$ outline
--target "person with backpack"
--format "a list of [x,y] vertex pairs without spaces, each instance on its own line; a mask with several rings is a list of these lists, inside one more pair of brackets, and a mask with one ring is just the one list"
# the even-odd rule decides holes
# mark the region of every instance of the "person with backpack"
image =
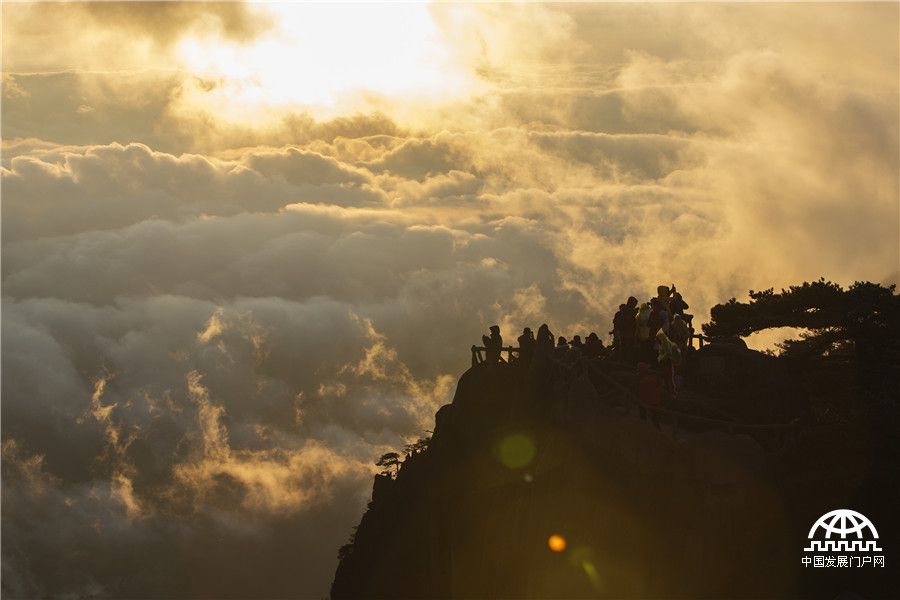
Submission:
[[676,314],[672,320],[669,330],[668,336],[678,347],[683,354],[687,349],[690,338],[690,331],[682,316],[683,315]]

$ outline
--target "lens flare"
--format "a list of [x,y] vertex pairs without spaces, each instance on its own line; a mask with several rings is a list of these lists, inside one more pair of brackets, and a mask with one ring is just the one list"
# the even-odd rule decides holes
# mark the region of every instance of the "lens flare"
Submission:
[[561,536],[555,534],[549,537],[548,544],[551,550],[555,552],[562,552],[566,547],[566,540]]
[[603,587],[602,581],[598,572],[594,564],[586,560],[581,565],[595,590],[601,590]]
[[572,548],[569,553],[569,560],[572,565],[583,569],[593,588],[598,591],[602,591],[605,585],[594,561],[594,553],[590,547],[578,545]]
[[498,449],[499,459],[506,466],[512,468],[522,468],[529,464],[535,456],[535,448],[533,442],[526,436],[522,434],[512,434],[504,438],[501,442]]

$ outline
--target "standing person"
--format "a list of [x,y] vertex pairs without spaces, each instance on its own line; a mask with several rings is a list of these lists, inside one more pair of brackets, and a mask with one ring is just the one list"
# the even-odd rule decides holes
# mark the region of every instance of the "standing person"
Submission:
[[686,350],[690,337],[690,330],[680,314],[676,314],[672,320],[669,330],[668,336],[678,347],[683,354]]
[[623,354],[622,345],[622,331],[624,327],[624,322],[627,309],[627,304],[620,304],[619,309],[615,314],[613,320],[613,330],[610,332],[613,336],[613,341],[612,346],[614,354],[621,356]]
[[659,313],[659,329],[663,332],[668,336],[670,332],[670,328],[671,324],[669,320],[669,313],[665,310],[661,310]]
[[588,335],[583,351],[585,357],[591,359],[601,357],[605,350],[602,342],[594,331]]
[[659,344],[659,352],[658,357],[659,365],[665,387],[671,398],[677,398],[676,367],[681,364],[682,358],[679,348],[668,338],[664,332],[659,331],[656,337]]
[[683,299],[681,293],[675,292],[673,286],[673,296],[670,302],[670,307],[672,314],[685,316],[684,311],[690,307]]
[[[659,388],[661,383],[661,379],[657,371],[651,370],[646,362],[638,362],[635,383],[637,395],[640,402],[639,409],[642,420],[646,418],[646,411],[645,406],[654,407],[660,405],[660,399]],[[649,411],[654,425],[659,428],[657,417],[655,411]]]
[[482,336],[485,349],[486,362],[493,364],[499,363],[501,361],[502,339],[499,326],[495,325],[490,327],[491,336]]
[[519,346],[518,361],[523,365],[527,367],[531,362],[535,349],[536,342],[533,333],[530,328],[525,327],[522,334],[517,339]]
[[554,348],[554,335],[546,324],[542,324],[539,328],[536,340],[534,355],[535,361],[543,361],[545,362],[553,356]]
[[554,356],[557,358],[562,358],[569,349],[569,344],[564,336],[559,336],[557,339],[557,344],[554,350]]
[[637,324],[636,316],[638,311],[637,306],[638,301],[634,296],[630,296],[627,301],[622,319],[622,323],[620,331],[622,359],[626,364],[634,364],[635,354],[635,344]]
[[657,297],[663,309],[669,312],[669,307],[672,297],[672,295],[675,291],[675,287],[673,283],[670,290],[670,288],[663,285],[658,286],[657,291]]
[[670,306],[671,310],[674,315],[680,315],[687,327],[688,331],[688,345],[693,335],[693,330],[692,323],[693,315],[684,311],[690,307],[683,299],[681,293],[675,292],[673,287],[673,297]]
[[639,360],[646,362],[651,362],[652,345],[650,326],[649,322],[651,313],[651,309],[648,303],[644,302],[640,306],[636,319],[636,334],[635,336]]
[[664,310],[658,298],[652,298],[650,314],[648,321],[649,333],[649,344],[650,348],[648,356],[642,358],[654,366],[658,366],[657,357],[657,353],[653,351],[658,349],[658,343],[656,337],[662,325],[662,314]]
[[570,346],[578,349],[583,352],[584,345],[581,339],[580,335],[575,335],[570,343]]

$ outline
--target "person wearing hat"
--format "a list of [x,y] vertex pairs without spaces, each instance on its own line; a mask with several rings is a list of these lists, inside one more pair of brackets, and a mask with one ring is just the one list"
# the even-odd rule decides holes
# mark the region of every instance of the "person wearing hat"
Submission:
[[533,333],[529,327],[525,327],[522,334],[517,339],[519,346],[518,359],[523,365],[527,366],[531,363],[534,352],[536,341]]
[[502,348],[502,339],[499,326],[494,325],[489,328],[491,333],[490,337],[483,335],[482,337],[485,348],[486,363],[499,363],[501,359],[500,355]]

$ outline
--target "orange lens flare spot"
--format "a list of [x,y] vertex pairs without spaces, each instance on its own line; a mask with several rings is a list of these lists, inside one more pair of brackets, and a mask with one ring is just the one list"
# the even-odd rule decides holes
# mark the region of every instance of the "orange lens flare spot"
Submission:
[[555,552],[560,552],[566,549],[566,543],[565,539],[561,536],[557,535],[553,535],[548,539],[548,544],[551,550]]

